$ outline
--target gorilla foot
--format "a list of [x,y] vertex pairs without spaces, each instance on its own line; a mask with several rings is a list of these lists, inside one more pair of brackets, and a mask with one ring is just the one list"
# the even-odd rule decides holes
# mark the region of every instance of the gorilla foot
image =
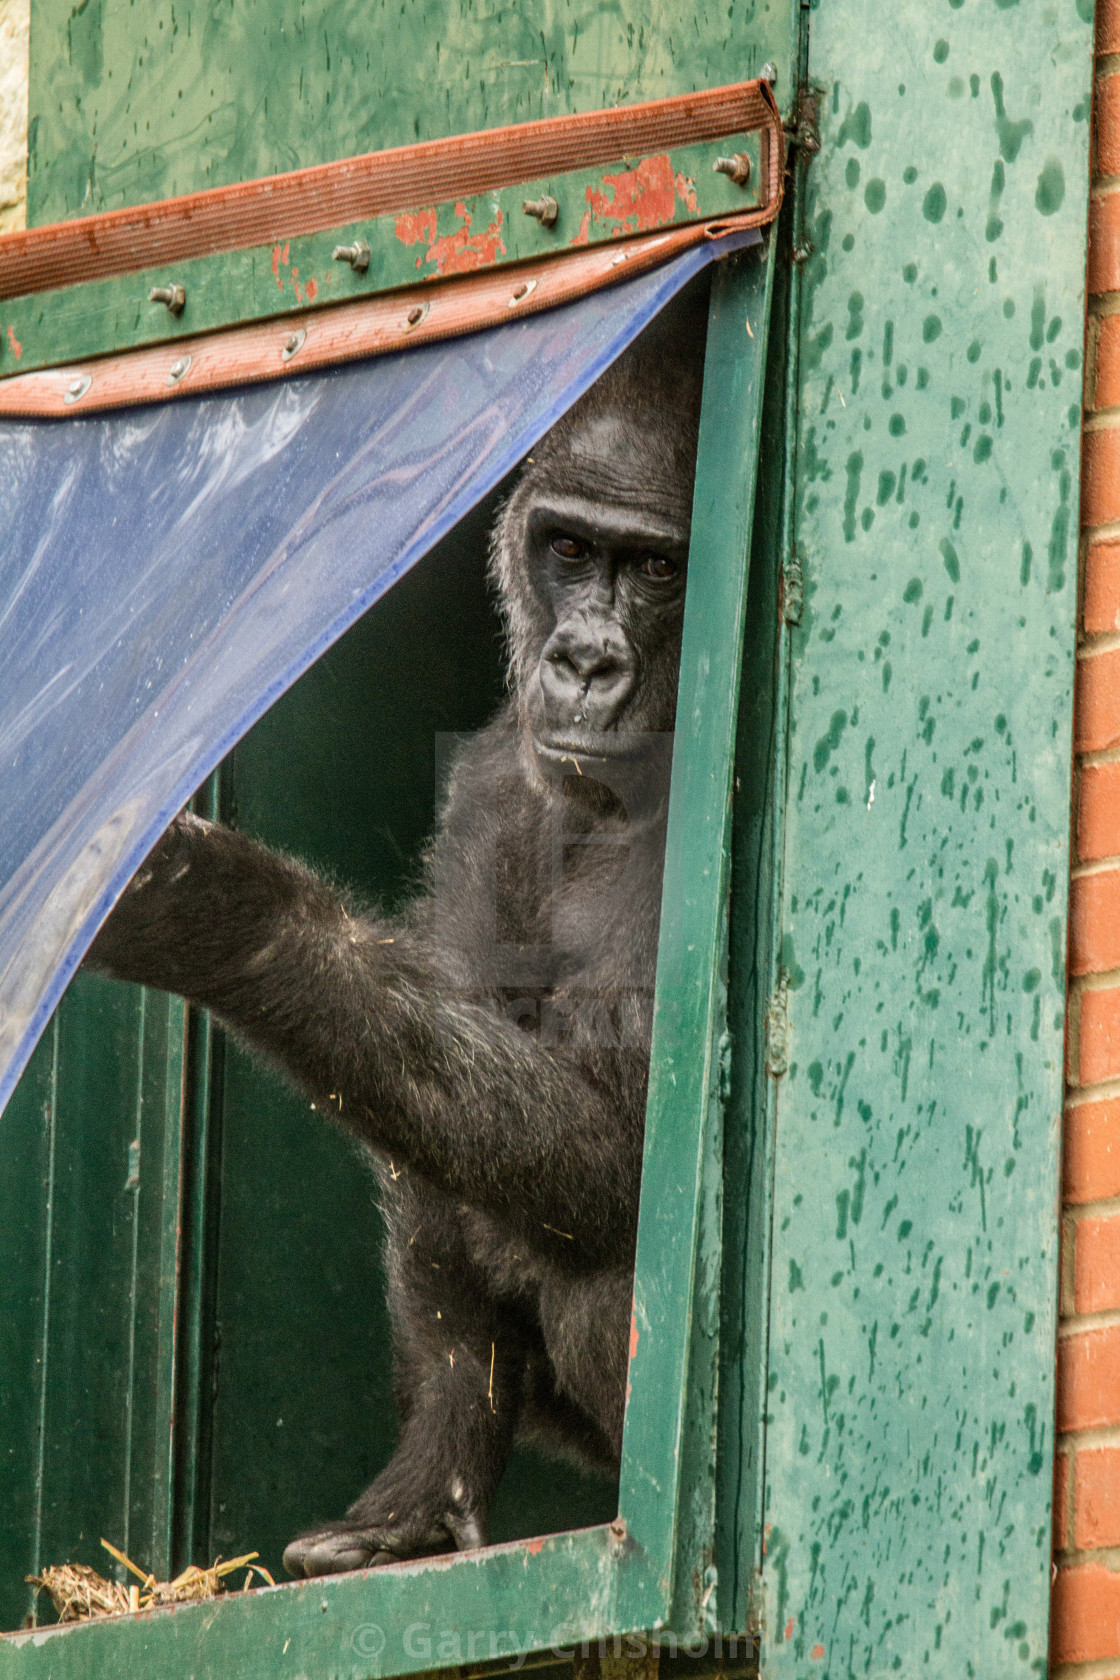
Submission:
[[293,1539],[283,1554],[283,1566],[291,1577],[302,1578],[344,1572],[482,1546],[486,1541],[481,1523],[474,1517],[446,1511],[438,1515],[418,1511],[401,1521],[391,1512],[381,1524],[357,1518],[328,1525]]
[[312,1577],[361,1569],[399,1560],[400,1555],[378,1546],[374,1533],[359,1526],[339,1525],[332,1528],[310,1532],[293,1540],[283,1552],[283,1565],[288,1574],[295,1578]]

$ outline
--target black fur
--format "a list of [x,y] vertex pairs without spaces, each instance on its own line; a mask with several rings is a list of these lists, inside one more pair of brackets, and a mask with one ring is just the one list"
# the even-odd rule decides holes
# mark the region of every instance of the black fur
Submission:
[[487,1513],[516,1432],[609,1468],[620,1451],[666,809],[699,403],[702,320],[695,299],[670,310],[539,445],[497,524],[492,562],[509,628],[512,695],[497,717],[458,757],[419,895],[401,918],[365,914],[310,871],[231,830],[181,815],[162,838],[96,940],[87,961],[118,976],[177,992],[208,1008],[368,1146],[381,1182],[401,1433],[397,1454],[341,1521],[291,1542],[284,1559],[292,1574],[312,1575],[485,1542]]

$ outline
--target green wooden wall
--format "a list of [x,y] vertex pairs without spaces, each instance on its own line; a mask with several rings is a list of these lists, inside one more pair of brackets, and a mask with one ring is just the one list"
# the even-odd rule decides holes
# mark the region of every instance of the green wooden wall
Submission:
[[1040,5],[979,0],[869,8],[862,0],[820,0],[810,13],[808,77],[821,91],[822,150],[810,168],[799,333],[796,550],[804,575],[804,610],[792,638],[783,956],[790,983],[791,1063],[778,1094],[767,1433],[766,1672],[776,1676],[1003,1675],[1045,1671],[1050,1567],[1049,1507],[1055,1349],[1058,1127],[1060,1122],[1092,0]]
[[783,72],[779,94],[789,94],[793,11],[787,0],[737,0],[734,5],[698,8],[676,1],[531,0],[510,6],[450,0],[160,0],[34,0],[31,38],[28,224],[33,225],[190,192],[424,139],[676,94],[753,77],[769,59]]

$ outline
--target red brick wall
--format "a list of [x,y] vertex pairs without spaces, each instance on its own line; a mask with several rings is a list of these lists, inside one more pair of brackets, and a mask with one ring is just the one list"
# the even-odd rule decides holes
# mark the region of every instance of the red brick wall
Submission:
[[1089,268],[1090,311],[1086,343],[1086,411],[1083,450],[1081,631],[1076,695],[1073,880],[1071,889],[1068,1090],[1064,1126],[1062,1241],[1051,1663],[1060,1680],[1120,1680],[1120,0],[1098,0]]

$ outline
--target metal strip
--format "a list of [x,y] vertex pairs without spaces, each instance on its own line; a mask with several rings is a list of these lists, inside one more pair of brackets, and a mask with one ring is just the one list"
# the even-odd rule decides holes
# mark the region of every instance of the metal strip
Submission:
[[519,316],[555,307],[662,263],[701,242],[754,227],[772,218],[767,208],[717,222],[689,225],[653,236],[641,236],[498,271],[488,271],[248,325],[159,346],[23,374],[0,381],[0,416],[68,418],[79,414],[257,382],[410,347],[505,323]]

